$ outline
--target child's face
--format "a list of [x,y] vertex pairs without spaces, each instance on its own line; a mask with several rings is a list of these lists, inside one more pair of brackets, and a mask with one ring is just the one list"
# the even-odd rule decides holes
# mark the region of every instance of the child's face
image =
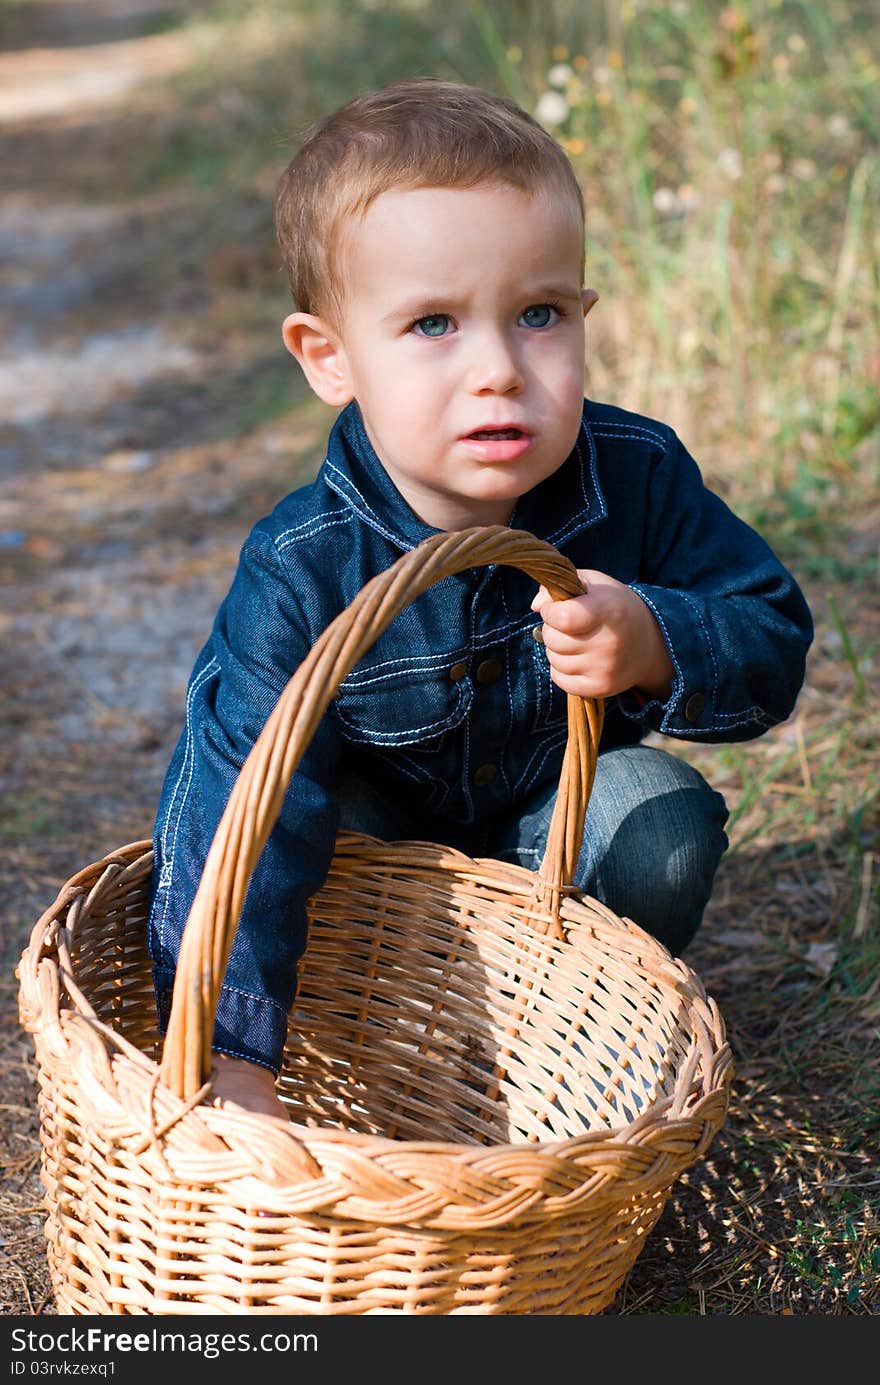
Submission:
[[[302,363],[313,387],[326,402],[340,405],[356,398],[375,451],[405,499],[425,523],[443,529],[507,522],[518,498],[560,467],[575,444],[582,416],[585,360],[584,317],[596,295],[582,290],[583,239],[573,213],[548,195],[531,196],[515,188],[483,186],[473,189],[432,188],[388,191],[378,197],[342,243],[340,260],[345,272],[343,313],[338,333],[320,319],[294,314],[285,322],[285,342]],[[476,432],[501,428],[516,430],[512,436],[478,437]]]

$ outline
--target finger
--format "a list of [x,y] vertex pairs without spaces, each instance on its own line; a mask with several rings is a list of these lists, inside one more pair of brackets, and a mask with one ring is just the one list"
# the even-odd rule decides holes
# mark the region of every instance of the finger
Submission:
[[552,653],[550,660],[551,675],[555,673],[569,677],[576,677],[585,676],[594,678],[600,675],[600,670],[605,668],[604,661],[596,660],[591,660],[582,653],[575,655]]
[[539,611],[543,605],[550,601],[549,593],[545,587],[541,585],[531,603],[531,610],[535,611]]
[[[564,605],[567,599],[553,602],[548,590],[544,585],[540,585],[538,591],[533,599],[531,603],[531,609],[537,611],[547,604],[550,603],[558,605]],[[583,594],[586,594],[588,590],[588,583],[587,579],[589,575],[588,571],[576,570],[583,586]]]
[[551,680],[564,692],[582,698],[601,698],[609,695],[608,689],[604,686],[601,680],[592,675],[584,673],[571,674],[558,672],[555,668],[551,668]]
[[542,628],[543,632],[543,642],[546,649],[555,656],[583,656],[585,652],[585,643],[589,641],[589,636],[579,635],[574,635],[558,630],[550,624],[545,622]]
[[593,609],[593,605],[586,596],[559,601],[548,601],[542,608],[540,614],[544,623],[560,633],[580,637],[590,635],[599,623]]

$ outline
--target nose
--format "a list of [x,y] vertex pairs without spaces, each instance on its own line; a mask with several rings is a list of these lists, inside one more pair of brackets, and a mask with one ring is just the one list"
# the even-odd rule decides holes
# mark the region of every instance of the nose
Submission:
[[524,382],[522,371],[513,345],[501,330],[481,334],[473,343],[473,356],[469,370],[469,381],[471,392],[477,395],[515,393],[522,389]]

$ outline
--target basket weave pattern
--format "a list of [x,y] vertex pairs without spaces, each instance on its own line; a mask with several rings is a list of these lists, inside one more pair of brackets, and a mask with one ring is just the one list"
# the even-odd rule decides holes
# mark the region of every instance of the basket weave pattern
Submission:
[[128,845],[74,875],[36,926],[19,965],[21,1023],[33,1034],[38,1064],[49,1265],[60,1312],[149,1314],[598,1313],[612,1301],[680,1174],[704,1153],[725,1118],[732,1067],[722,1019],[695,973],[638,927],[571,888],[601,728],[601,707],[570,697],[568,745],[545,859],[538,873],[425,842],[389,843],[341,832],[327,882],[311,900],[309,935],[278,1086],[291,1116],[290,1131],[212,1098],[210,1041],[216,1004],[245,890],[296,764],[343,677],[400,609],[433,582],[453,572],[494,562],[514,562],[560,597],[580,590],[573,567],[549,546],[515,530],[482,529],[432,537],[374,580],[325,632],[291,680],[242,769],[214,840],[183,939],[167,1037],[158,1030],[146,935],[151,843]]

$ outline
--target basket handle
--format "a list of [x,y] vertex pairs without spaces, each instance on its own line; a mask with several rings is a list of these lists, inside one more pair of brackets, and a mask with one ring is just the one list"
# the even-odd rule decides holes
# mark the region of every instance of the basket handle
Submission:
[[[574,565],[551,545],[525,532],[501,526],[481,526],[431,536],[365,584],[351,604],[328,625],[289,681],[242,766],[214,836],[181,941],[160,1074],[161,1083],[184,1100],[193,1097],[210,1077],[213,1029],[219,993],[250,878],[282,806],[284,794],[305,749],[343,679],[395,617],[416,597],[440,580],[470,568],[500,563],[520,568],[560,600],[583,593]],[[543,862],[536,876],[535,897],[551,920],[551,928],[562,937],[559,914],[562,895],[571,884],[582,841],[584,819],[592,785],[603,718],[603,703],[568,695],[568,739]]]

